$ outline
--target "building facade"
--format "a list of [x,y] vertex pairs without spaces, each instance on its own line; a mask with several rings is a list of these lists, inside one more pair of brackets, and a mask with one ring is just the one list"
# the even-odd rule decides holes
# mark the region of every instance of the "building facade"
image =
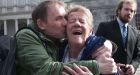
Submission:
[[23,27],[31,23],[32,21],[31,17],[31,13],[34,8],[38,3],[42,1],[43,0],[0,0],[0,34],[13,36],[19,28]]
[[[0,0],[0,34],[4,35],[8,35],[13,36],[18,29],[22,27],[26,26],[32,22],[31,15],[31,13],[35,6],[39,3],[43,1],[46,1],[44,0]],[[93,24],[95,28],[96,31],[97,28],[99,23],[104,21],[108,21],[115,18],[114,15],[115,17],[115,9],[119,1],[120,0],[60,0],[66,2],[68,4],[78,4],[83,5],[87,7],[92,11],[94,18],[94,22]],[[139,30],[140,28],[140,11],[138,7],[138,10],[136,15],[133,20],[131,24],[134,26],[136,26]],[[139,4],[140,4],[140,0],[138,0],[138,6],[139,8],[140,7]]]

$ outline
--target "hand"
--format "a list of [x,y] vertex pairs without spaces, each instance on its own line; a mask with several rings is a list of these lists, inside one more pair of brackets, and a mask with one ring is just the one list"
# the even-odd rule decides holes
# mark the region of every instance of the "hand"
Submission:
[[135,72],[133,65],[127,64],[126,65],[127,70],[126,73],[128,75],[134,75],[134,70]]
[[[117,73],[117,68],[116,63],[115,63],[113,58],[105,58],[98,60],[99,66],[99,70],[101,73],[102,74],[112,74]],[[100,62],[100,60],[106,60],[106,62]]]
[[108,55],[111,57],[112,51],[112,45],[110,41],[108,40],[104,42],[104,45],[99,48],[94,52],[92,54],[92,58],[97,58],[101,55],[107,52],[111,54]]
[[130,75],[134,75],[134,67],[132,65],[126,64],[127,65],[123,64],[117,64],[118,70],[119,71],[121,75],[126,75],[124,74]]
[[[71,68],[67,66],[64,66],[65,69],[67,70],[67,72],[64,71],[62,72],[62,75],[93,75],[92,72],[86,67],[85,66],[77,66],[76,64],[73,65],[73,68]],[[68,73],[67,73],[68,72]],[[70,73],[70,74],[69,74]]]
[[126,71],[126,69],[125,64],[123,64],[117,63],[119,64],[115,64],[117,65],[117,69],[118,71],[121,75],[125,75]]

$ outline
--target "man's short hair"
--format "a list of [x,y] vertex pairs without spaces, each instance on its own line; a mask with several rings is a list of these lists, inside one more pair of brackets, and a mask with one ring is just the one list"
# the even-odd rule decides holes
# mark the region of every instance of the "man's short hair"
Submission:
[[[124,2],[125,3],[134,4],[136,7],[137,10],[137,4],[136,0],[121,0],[118,5],[116,11],[116,16],[118,16],[118,11],[122,9],[123,7]],[[135,12],[136,12],[136,11],[135,10]]]
[[46,21],[47,21],[47,19],[48,11],[47,11],[50,5],[57,5],[64,6],[65,8],[65,6],[64,2],[58,1],[56,1],[52,0],[54,1],[48,0],[50,1],[44,1],[42,2],[33,10],[32,15],[32,19],[35,24],[36,24],[38,19],[40,19]]

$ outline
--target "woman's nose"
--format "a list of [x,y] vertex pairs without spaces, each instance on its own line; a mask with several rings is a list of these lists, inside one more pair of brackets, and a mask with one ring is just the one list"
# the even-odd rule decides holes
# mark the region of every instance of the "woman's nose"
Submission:
[[75,25],[80,27],[81,25],[81,24],[78,19],[77,21],[76,19],[75,24]]

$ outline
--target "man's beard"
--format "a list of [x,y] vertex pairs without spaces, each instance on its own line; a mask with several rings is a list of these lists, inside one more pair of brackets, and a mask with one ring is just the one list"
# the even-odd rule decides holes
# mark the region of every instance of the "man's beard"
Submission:
[[118,16],[120,17],[118,18],[124,23],[128,23],[132,20],[130,19],[125,19],[125,17]]

